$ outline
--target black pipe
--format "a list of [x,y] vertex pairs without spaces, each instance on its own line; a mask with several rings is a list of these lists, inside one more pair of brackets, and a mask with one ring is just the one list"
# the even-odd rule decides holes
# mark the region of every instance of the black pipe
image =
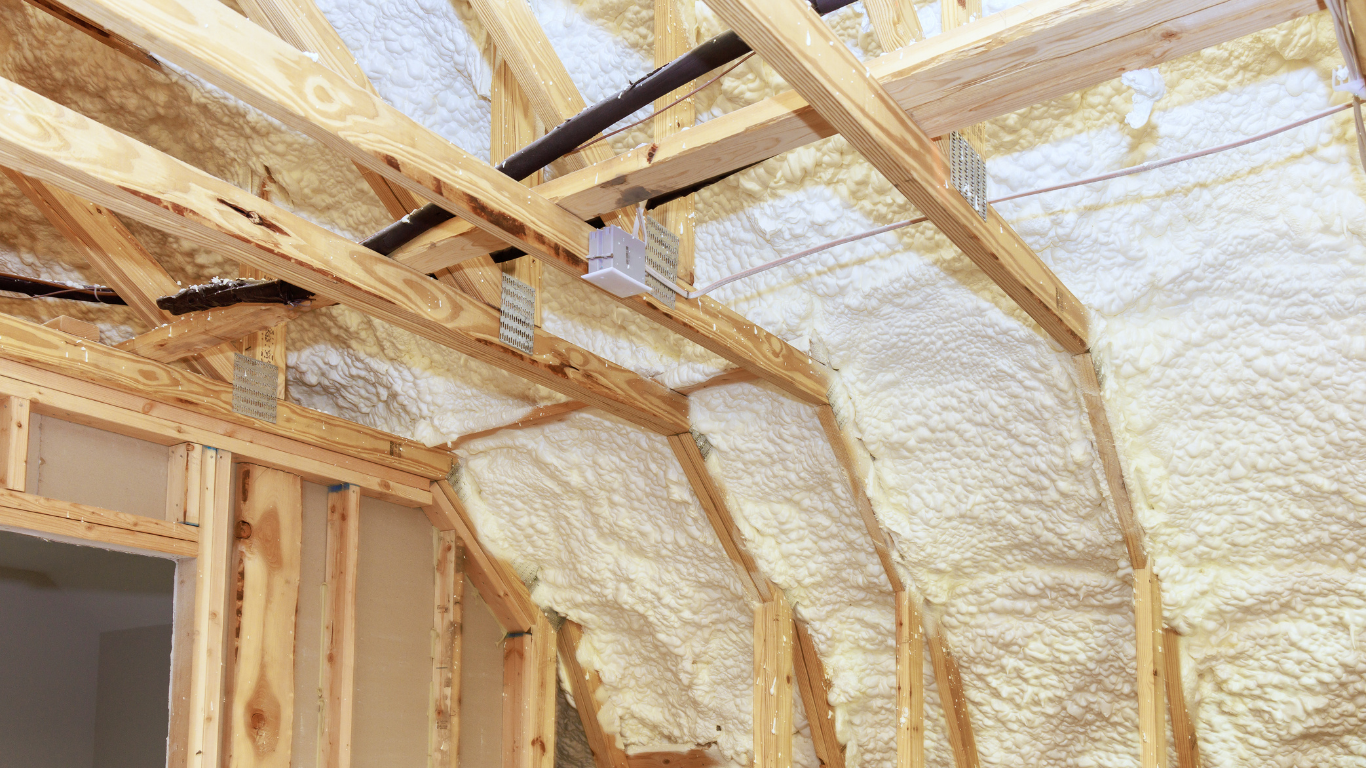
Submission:
[[31,278],[0,272],[0,291],[22,294],[37,298],[52,298],[112,305],[126,305],[125,301],[111,288],[97,285],[75,287],[61,283],[35,278]]
[[[496,169],[520,181],[570,153],[617,122],[692,81],[749,53],[752,49],[733,32],[727,32],[701,44],[684,55],[646,75],[615,95],[588,107],[505,159]],[[362,244],[387,256],[421,234],[453,217],[451,213],[433,203],[429,203],[367,238]],[[808,0],[818,14],[825,15],[852,4],[856,0]]]
[[259,280],[238,279],[234,280],[217,280],[213,283],[190,286],[172,295],[159,297],[156,302],[159,308],[178,316],[191,312],[230,306],[241,303],[296,304],[311,298],[313,294],[305,289],[280,280]]

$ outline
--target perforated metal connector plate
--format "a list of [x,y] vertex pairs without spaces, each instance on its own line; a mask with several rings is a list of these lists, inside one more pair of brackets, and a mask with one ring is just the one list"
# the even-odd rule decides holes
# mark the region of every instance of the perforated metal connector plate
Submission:
[[[648,215],[645,219],[646,241],[646,261],[649,267],[659,273],[668,277],[671,282],[677,283],[679,238],[665,226]],[[655,297],[670,308],[674,308],[676,293],[647,272],[644,281]]]
[[236,354],[234,362],[233,393],[232,406],[234,412],[271,423],[277,423],[277,384],[280,371],[275,364]]
[[713,447],[709,439],[705,434],[694,428],[689,430],[703,460],[706,461],[712,453]]
[[535,291],[531,286],[516,278],[504,273],[502,285],[499,336],[501,342],[529,354],[534,354]]
[[950,182],[985,222],[988,216],[987,187],[985,166],[982,158],[961,133],[955,131],[950,134]]

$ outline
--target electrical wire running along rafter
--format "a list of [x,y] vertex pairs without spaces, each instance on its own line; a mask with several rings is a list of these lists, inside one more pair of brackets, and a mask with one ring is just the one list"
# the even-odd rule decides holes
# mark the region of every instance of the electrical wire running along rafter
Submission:
[[[1352,108],[1357,112],[1358,144],[1362,144],[1365,131],[1360,124],[1359,100],[1354,99],[1353,103],[1338,105],[1261,133],[1225,144],[1135,166],[1101,175],[1009,195],[989,200],[990,205],[1141,173],[1251,144]],[[917,217],[876,228],[825,243],[734,274],[711,283],[697,290],[688,291],[647,265],[646,270],[657,280],[683,298],[696,299],[731,283],[744,279],[835,247],[928,221],[928,217]]]

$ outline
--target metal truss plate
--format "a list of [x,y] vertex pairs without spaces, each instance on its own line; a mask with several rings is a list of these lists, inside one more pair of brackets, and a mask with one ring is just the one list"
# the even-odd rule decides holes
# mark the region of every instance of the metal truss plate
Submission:
[[713,447],[709,439],[705,434],[694,428],[690,430],[691,435],[698,448],[703,461],[706,461],[712,453]]
[[529,355],[534,354],[535,291],[531,286],[516,278],[504,273],[502,283],[499,337],[500,341]]
[[949,160],[951,185],[956,189],[985,222],[988,217],[987,188],[985,166],[982,158],[961,133],[955,131],[950,134],[950,145]]
[[277,386],[280,370],[275,364],[236,354],[234,362],[233,393],[232,406],[234,412],[271,423],[277,423]]
[[[677,283],[679,238],[665,226],[652,217],[645,216],[646,247],[646,261],[649,267],[659,273],[668,277],[671,282]],[[647,272],[645,280],[655,298],[671,308],[675,306],[676,293]]]

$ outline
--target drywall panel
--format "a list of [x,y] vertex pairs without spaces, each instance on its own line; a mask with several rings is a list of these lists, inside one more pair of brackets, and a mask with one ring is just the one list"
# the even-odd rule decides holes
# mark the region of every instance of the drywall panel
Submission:
[[459,764],[463,766],[492,766],[501,764],[502,729],[503,630],[472,583],[466,578],[462,634]]
[[433,623],[434,579],[434,531],[423,512],[363,497],[361,507],[357,582],[356,651],[352,768],[420,768],[427,765],[428,704],[431,675],[431,631]]
[[295,713],[291,764],[295,768],[311,768],[319,763],[317,749],[319,732],[321,661],[325,597],[324,584],[326,564],[327,488],[321,485],[305,482],[303,486],[301,563],[295,641]]
[[32,493],[66,501],[88,504],[131,514],[162,518],[165,514],[168,455],[168,447],[36,414],[30,420],[30,452],[28,488]]
[[98,640],[98,676],[94,733],[94,768],[143,768],[163,764],[166,759],[169,714],[167,698],[170,682],[170,664],[172,625],[163,624],[100,633]]

